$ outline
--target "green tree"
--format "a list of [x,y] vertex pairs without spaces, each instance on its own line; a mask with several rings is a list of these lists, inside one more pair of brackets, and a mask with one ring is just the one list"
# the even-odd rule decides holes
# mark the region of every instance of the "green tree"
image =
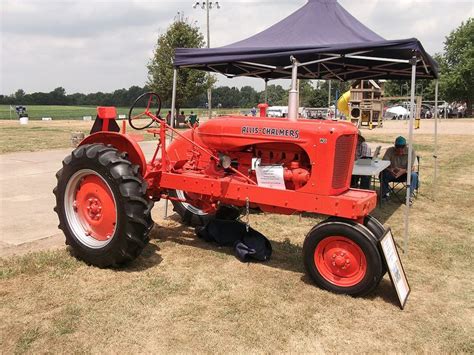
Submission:
[[[390,97],[405,97],[410,96],[411,92],[411,85],[410,80],[390,80],[385,83],[384,92],[385,96]],[[435,81],[427,79],[416,79],[416,86],[415,95],[423,97],[423,100],[434,100],[435,86]]]
[[245,86],[240,89],[240,97],[239,106],[242,108],[248,108],[252,107],[257,106],[259,96],[257,92],[253,87],[249,86]]
[[441,73],[440,82],[440,90],[444,99],[452,101],[464,101],[467,103],[468,115],[472,114],[472,106],[474,102],[474,18],[471,18],[464,22],[446,38],[444,45],[444,54],[438,58]]
[[227,86],[222,86],[224,87],[219,87],[213,90],[213,101],[216,107],[220,104],[225,108],[234,108],[239,107],[241,98],[239,89],[235,87],[231,88]]
[[[173,82],[173,63],[175,48],[201,48],[205,44],[203,35],[200,32],[198,27],[187,20],[180,18],[170,25],[164,34],[160,35],[155,48],[153,57],[148,65],[148,86],[154,91],[160,94],[165,104],[170,105],[171,101]],[[184,106],[188,100],[200,95],[212,86],[213,79],[204,72],[191,69],[180,69],[178,72],[176,97],[176,106],[178,109]]]
[[314,107],[318,108],[327,107],[328,99],[328,89],[319,88],[319,89],[314,90],[313,96],[312,98],[310,107]]
[[[268,104],[271,106],[284,106],[288,105],[288,90],[285,90],[281,85],[277,85],[271,84],[273,85],[268,85],[267,89],[268,99]],[[265,91],[261,91],[263,92],[260,92],[260,102],[264,102]]]
[[314,102],[315,90],[310,81],[308,80],[300,80],[299,93],[300,91],[300,106],[303,107],[312,107]]
[[66,95],[66,90],[62,87],[58,87],[49,93],[48,104],[53,105],[67,105],[68,101]]
[[23,89],[19,89],[15,92],[14,97],[17,103],[23,99],[24,99],[24,98],[26,94],[24,90]]

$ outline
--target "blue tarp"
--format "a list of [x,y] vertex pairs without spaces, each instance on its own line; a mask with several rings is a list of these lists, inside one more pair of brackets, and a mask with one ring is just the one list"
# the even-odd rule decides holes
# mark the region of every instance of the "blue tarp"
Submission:
[[189,67],[221,73],[229,77],[248,76],[267,79],[286,78],[291,77],[291,61],[289,57],[293,56],[303,65],[299,70],[299,78],[314,79],[353,80],[358,79],[408,79],[411,75],[411,66],[408,62],[413,56],[417,56],[417,78],[438,78],[437,63],[427,54],[420,42],[415,38],[400,40],[386,40],[365,26],[344,9],[336,0],[309,0],[307,4],[286,18],[267,29],[247,39],[219,48],[180,48],[176,50],[174,66],[179,67]]

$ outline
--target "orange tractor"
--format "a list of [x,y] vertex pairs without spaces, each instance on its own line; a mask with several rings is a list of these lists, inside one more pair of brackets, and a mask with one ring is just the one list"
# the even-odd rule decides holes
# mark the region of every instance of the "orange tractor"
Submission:
[[[93,265],[107,267],[126,263],[136,258],[147,244],[149,233],[153,226],[151,211],[154,201],[168,199],[186,224],[201,225],[212,219],[220,205],[230,205],[246,209],[257,208],[263,211],[288,215],[304,212],[322,214],[330,217],[309,231],[303,246],[303,259],[307,271],[319,287],[335,292],[357,296],[366,294],[376,287],[387,269],[378,242],[386,232],[384,226],[368,214],[376,207],[376,192],[349,188],[357,140],[357,130],[351,123],[300,119],[295,122],[275,118],[219,117],[185,131],[178,131],[159,118],[161,100],[156,93],[146,93],[138,98],[130,110],[129,124],[136,129],[146,129],[158,137],[156,150],[151,161],[147,162],[140,147],[131,136],[120,130],[115,120],[116,108],[100,107],[93,131],[63,162],[63,167],[57,174],[58,184],[54,191],[57,204],[55,209],[60,219],[59,226],[77,257]],[[262,172],[272,171],[271,176],[260,176]],[[278,180],[274,186],[268,183],[270,179]],[[138,107],[145,107],[141,113],[137,114]]]

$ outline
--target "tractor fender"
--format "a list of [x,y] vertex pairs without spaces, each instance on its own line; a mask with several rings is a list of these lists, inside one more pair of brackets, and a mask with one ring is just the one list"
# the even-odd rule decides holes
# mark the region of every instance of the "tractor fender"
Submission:
[[100,131],[89,136],[82,140],[79,146],[87,144],[100,143],[107,145],[111,145],[121,152],[125,152],[128,154],[128,158],[132,163],[139,166],[139,170],[142,176],[145,176],[147,169],[146,159],[145,158],[142,150],[138,143],[130,137],[126,135],[120,133],[105,131]]

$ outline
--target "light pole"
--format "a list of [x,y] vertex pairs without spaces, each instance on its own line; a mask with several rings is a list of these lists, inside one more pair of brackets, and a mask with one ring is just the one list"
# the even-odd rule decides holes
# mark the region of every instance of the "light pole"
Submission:
[[[218,1],[212,1],[207,0],[203,1],[197,1],[193,6],[194,9],[198,8],[196,7],[201,7],[201,9],[206,10],[207,24],[207,48],[210,48],[210,10],[213,8],[220,9],[220,5]],[[209,115],[209,119],[211,119],[212,115],[212,91],[210,87],[208,90],[208,103]],[[211,75],[209,72],[209,80],[211,79]]]

